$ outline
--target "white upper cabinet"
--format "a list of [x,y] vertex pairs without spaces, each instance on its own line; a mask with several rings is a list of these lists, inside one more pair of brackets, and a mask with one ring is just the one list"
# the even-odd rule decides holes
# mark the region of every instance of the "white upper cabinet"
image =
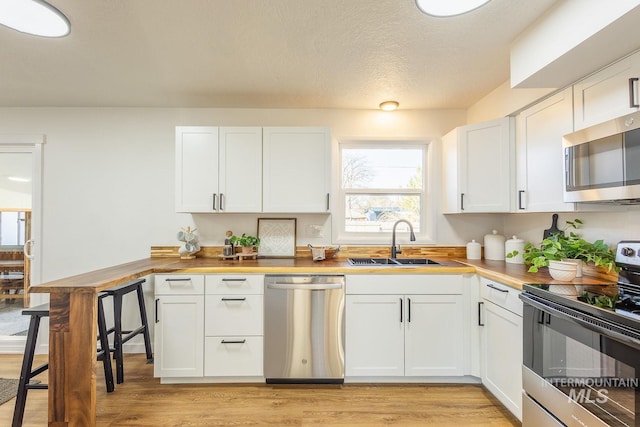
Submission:
[[443,137],[443,213],[502,212],[510,212],[512,205],[515,177],[513,171],[514,155],[512,118],[506,117],[500,119],[459,127]]
[[244,212],[260,212],[262,207],[262,127],[221,127],[219,131],[219,195],[218,208],[219,212],[239,213]]
[[176,127],[175,162],[175,199],[177,212],[214,212],[214,201],[217,207],[217,200],[213,199],[217,197],[218,189],[218,127]]
[[316,213],[329,212],[330,164],[330,149],[331,137],[329,128],[293,127],[265,127],[263,131],[263,212],[311,212]]
[[329,212],[330,164],[330,132],[329,128],[299,127],[265,128],[259,127],[186,127],[176,127],[176,178],[176,211],[195,213],[248,213],[271,212],[287,213],[308,212]]
[[640,76],[640,52],[633,55],[611,65],[573,85],[574,97],[574,127],[576,131],[592,125],[637,111],[640,100],[638,85],[638,80]]
[[176,211],[197,213],[212,212],[259,212],[261,208],[262,184],[262,129],[258,127],[229,128],[221,127],[176,127]]
[[516,163],[517,177],[516,212],[550,212],[575,211],[575,203],[564,203],[563,198],[564,172],[563,161],[562,136],[573,131],[573,105],[571,87],[554,95],[522,112],[516,116]]

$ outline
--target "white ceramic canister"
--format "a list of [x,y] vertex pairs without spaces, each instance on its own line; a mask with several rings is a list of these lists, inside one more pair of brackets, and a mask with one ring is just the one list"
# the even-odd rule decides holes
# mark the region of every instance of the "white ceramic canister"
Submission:
[[[507,263],[520,264],[524,264],[523,256],[525,243],[523,239],[518,239],[515,235],[510,239],[506,240],[505,245],[505,260]],[[517,251],[517,255],[511,257],[507,257],[507,255],[513,252],[513,251]]]
[[481,245],[480,243],[475,241],[475,240],[470,241],[472,242],[467,243],[466,248],[466,258],[470,260],[480,260],[481,258]]
[[493,230],[492,234],[488,234],[484,236],[484,253],[485,259],[490,260],[505,260],[505,237],[501,235],[497,234],[497,230]]

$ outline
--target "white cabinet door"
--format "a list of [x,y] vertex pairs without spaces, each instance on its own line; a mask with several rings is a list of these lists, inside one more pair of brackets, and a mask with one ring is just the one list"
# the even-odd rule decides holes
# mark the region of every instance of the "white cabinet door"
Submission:
[[507,117],[499,119],[460,127],[443,137],[443,153],[444,213],[475,212],[507,212],[511,211],[514,176],[513,170],[514,156],[512,118]]
[[219,205],[219,212],[237,213],[246,212],[260,212],[262,208],[262,127],[220,127],[219,132]]
[[156,300],[156,322],[154,332],[154,377],[203,377],[204,343],[204,295],[157,295]]
[[464,307],[462,295],[410,295],[405,298],[406,307],[405,322],[405,376],[463,376],[464,362]]
[[217,208],[218,178],[218,127],[188,127],[176,127],[175,160],[175,206],[177,212],[214,212]]
[[576,131],[592,125],[637,111],[639,98],[638,87],[638,78],[640,78],[640,52],[611,65],[577,83],[573,87],[575,104],[574,105],[574,126]]
[[516,118],[516,153],[517,191],[516,212],[548,212],[575,211],[575,203],[564,203],[563,198],[564,174],[564,160],[562,144],[562,137],[573,131],[573,101],[571,87],[521,112]]
[[346,315],[345,376],[404,376],[404,335],[403,310],[403,297],[398,295],[346,295]]
[[493,395],[504,404],[506,408],[514,414],[518,419],[522,420],[522,362],[523,358],[522,317],[515,314],[485,299],[482,320],[484,324],[482,335],[482,382]]
[[330,166],[330,132],[328,128],[267,127],[263,129],[263,212],[312,212],[317,213],[329,211]]

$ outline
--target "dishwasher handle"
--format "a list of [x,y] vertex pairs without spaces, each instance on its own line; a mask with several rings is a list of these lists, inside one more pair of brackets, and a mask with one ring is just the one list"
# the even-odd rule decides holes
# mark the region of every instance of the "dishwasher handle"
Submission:
[[291,290],[321,290],[342,289],[344,285],[340,283],[326,284],[302,284],[280,283],[269,283],[265,285],[268,289]]

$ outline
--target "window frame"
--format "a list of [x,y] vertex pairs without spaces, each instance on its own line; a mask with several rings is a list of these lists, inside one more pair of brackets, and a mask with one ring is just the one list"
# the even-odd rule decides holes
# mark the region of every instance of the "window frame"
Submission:
[[[435,209],[436,202],[433,183],[436,175],[433,164],[435,140],[431,139],[391,138],[378,139],[368,138],[361,139],[342,139],[337,141],[335,152],[333,193],[335,209],[332,209],[332,241],[337,244],[391,244],[391,232],[345,232],[345,199],[347,194],[376,194],[409,195],[418,193],[421,197],[420,214],[420,232],[416,232],[416,241],[411,244],[436,244],[435,227],[436,218]],[[351,189],[347,191],[342,186],[342,148],[377,149],[421,149],[423,153],[423,164],[422,177],[423,187],[421,193],[411,189]],[[400,242],[409,242],[408,237],[400,237],[405,234],[400,232],[397,236]]]

